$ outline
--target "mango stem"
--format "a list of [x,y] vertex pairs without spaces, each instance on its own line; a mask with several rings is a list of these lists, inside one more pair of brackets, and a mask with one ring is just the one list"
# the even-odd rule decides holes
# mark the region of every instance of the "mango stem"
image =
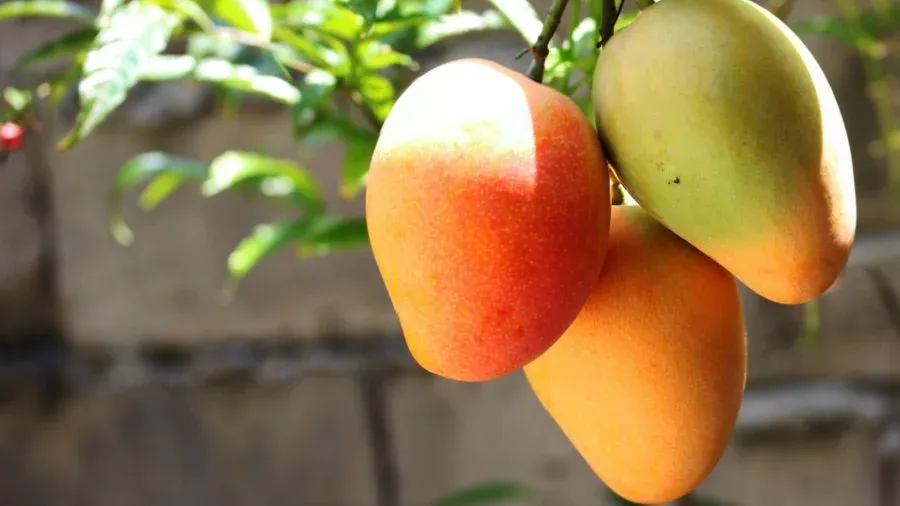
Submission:
[[547,58],[549,54],[549,45],[557,30],[561,22],[563,14],[568,3],[568,0],[554,0],[544,21],[542,30],[537,40],[531,49],[533,60],[528,71],[528,76],[533,80],[539,83],[543,83],[545,64]]

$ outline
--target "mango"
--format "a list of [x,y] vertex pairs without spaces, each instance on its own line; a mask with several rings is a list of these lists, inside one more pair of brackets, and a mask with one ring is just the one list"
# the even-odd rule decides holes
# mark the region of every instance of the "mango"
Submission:
[[659,223],[639,206],[614,206],[604,267],[587,302],[573,324],[547,352],[523,368],[526,379],[544,408],[599,478],[617,494],[635,503],[657,504],[681,498],[702,482],[716,465],[730,440],[744,393],[747,358],[744,319],[735,278],[722,267]]
[[670,229],[718,262],[755,293],[777,303],[794,304],[810,301],[828,290],[846,265],[856,231],[856,201],[851,154],[844,122],[830,85],[812,54],[787,26],[763,8],[748,0],[660,0],[611,38],[596,61],[592,93],[596,122],[605,152],[626,189],[638,203]]
[[366,197],[366,216],[373,255],[411,353],[420,366],[434,374],[460,381],[483,381],[503,376],[521,368],[551,346],[575,319],[602,267],[610,220],[609,176],[605,157],[589,119],[571,99],[508,68],[486,60],[466,58],[445,63],[419,76],[400,96],[383,125],[369,168]]

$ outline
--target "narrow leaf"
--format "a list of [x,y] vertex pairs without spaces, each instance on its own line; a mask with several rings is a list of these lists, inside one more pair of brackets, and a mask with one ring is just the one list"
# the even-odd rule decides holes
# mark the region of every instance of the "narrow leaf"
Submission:
[[70,148],[99,126],[107,116],[125,100],[128,92],[139,80],[142,68],[147,61],[164,50],[171,35],[180,18],[149,2],[133,1],[114,12],[108,25],[98,34],[92,49],[87,55],[83,67],[84,75],[79,86],[81,109],[72,130],[60,144],[61,149]]
[[314,177],[310,173],[293,161],[274,158],[256,153],[229,151],[219,156],[211,163],[209,176],[202,186],[202,193],[207,196],[213,196],[252,178],[265,179],[261,184],[273,187],[272,192],[286,195],[310,214],[319,214],[324,208],[324,202],[321,191]]
[[[130,189],[146,181],[154,178],[162,174],[175,174],[186,180],[204,180],[209,172],[207,164],[190,159],[159,152],[147,152],[133,158],[121,167],[117,174],[109,194],[110,222],[110,228],[113,235],[120,244],[127,245],[133,241],[133,234],[125,222],[122,211],[124,194]],[[157,189],[157,196],[149,195],[142,198],[144,204],[152,208],[174,189],[165,194]]]
[[54,0],[23,0],[21,1],[10,1],[0,4],[0,21],[13,18],[34,17],[43,17],[72,18],[86,23],[93,24],[95,19],[95,14],[88,9],[73,2]]
[[229,256],[227,262],[230,280],[231,289],[235,288],[238,281],[244,278],[260,260],[266,256],[276,252],[293,241],[298,239],[305,235],[311,224],[311,218],[302,218],[294,221],[283,221],[258,225],[254,228],[252,232],[239,243]]
[[202,30],[209,32],[215,30],[215,23],[206,12],[200,4],[193,0],[152,0],[157,4],[167,9],[172,10],[195,22]]
[[40,45],[27,52],[20,57],[16,63],[17,68],[22,68],[29,65],[61,56],[86,51],[90,48],[98,32],[94,27],[89,27],[69,32],[56,39]]
[[257,34],[263,39],[267,41],[271,39],[273,23],[268,1],[264,0],[206,0],[209,9],[214,15],[240,29]]
[[359,84],[359,91],[366,103],[379,121],[384,121],[393,106],[395,97],[395,91],[393,83],[384,76],[377,74],[368,74],[361,78]]
[[141,209],[146,212],[152,211],[167,198],[192,178],[178,172],[163,172],[152,178],[139,197],[138,202]]
[[490,2],[511,24],[521,35],[528,44],[534,44],[542,31],[543,25],[534,8],[528,0],[490,0]]
[[299,250],[301,257],[324,256],[339,250],[345,250],[358,248],[368,244],[369,240],[366,222],[364,218],[345,218],[323,215],[314,220],[306,233],[301,237]]
[[531,499],[533,495],[530,490],[518,484],[502,482],[489,483],[472,486],[456,492],[433,503],[432,506],[476,506],[496,504],[502,501],[525,500]]
[[318,70],[314,70],[306,75],[300,89],[300,100],[294,110],[294,124],[296,128],[305,128],[312,124],[315,119],[319,109],[332,95],[337,86],[337,79],[331,74],[327,72]]
[[365,20],[360,14],[331,0],[310,0],[303,2],[290,2],[281,6],[273,6],[276,16],[286,25],[296,28],[306,29],[330,36],[348,40],[354,40],[361,34],[364,28]]
[[359,62],[365,69],[375,71],[397,65],[407,67],[414,71],[418,69],[418,66],[414,59],[409,55],[398,52],[389,45],[376,40],[368,40],[357,46],[356,51]]
[[440,19],[424,24],[417,34],[416,47],[421,49],[442,41],[448,38],[476,32],[507,28],[509,24],[504,17],[494,10],[487,10],[481,13],[466,11],[456,14],[443,15]]
[[367,136],[357,135],[346,138],[348,144],[342,168],[342,180],[340,192],[343,199],[352,199],[365,187],[369,168],[377,140],[375,135]]
[[190,55],[158,55],[149,60],[143,65],[140,79],[147,81],[160,81],[184,78],[190,78],[203,82],[220,85],[233,89],[260,95],[288,105],[294,105],[300,101],[300,92],[295,86],[281,78],[262,74],[253,66],[232,63],[224,59],[212,58],[198,60]]

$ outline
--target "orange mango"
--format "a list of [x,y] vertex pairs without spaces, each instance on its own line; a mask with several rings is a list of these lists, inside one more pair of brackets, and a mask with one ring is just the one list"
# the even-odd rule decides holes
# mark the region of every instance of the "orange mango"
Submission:
[[412,355],[426,371],[459,381],[484,381],[516,371],[551,346],[576,317],[602,267],[610,220],[609,178],[604,155],[589,120],[571,99],[499,64],[480,59],[463,59],[446,63],[423,74],[403,92],[383,125],[369,170],[366,199],[366,214],[372,252]]
[[617,206],[613,208],[606,262],[588,301],[571,327],[548,351],[523,369],[537,398],[596,474],[614,491],[630,501],[643,504],[657,504],[681,498],[702,482],[716,465],[731,437],[743,396],[746,378],[746,349],[744,319],[735,279],[722,267],[661,225],[638,206]]

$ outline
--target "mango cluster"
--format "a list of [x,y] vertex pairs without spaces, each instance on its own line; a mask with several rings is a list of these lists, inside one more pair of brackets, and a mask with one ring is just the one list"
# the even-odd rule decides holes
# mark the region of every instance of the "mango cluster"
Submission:
[[[846,131],[831,87],[809,50],[779,19],[749,0],[659,0],[608,41],[598,58],[593,79],[594,126],[570,98],[500,64],[480,59],[457,59],[423,74],[401,95],[383,127],[370,167],[366,205],[371,248],[413,357],[426,371],[458,381],[486,381],[522,370],[537,398],[596,474],[615,492],[635,503],[656,504],[681,498],[702,482],[717,464],[732,434],[746,384],[746,333],[738,282],[766,299],[785,304],[804,303],[826,292],[846,265],[857,225],[852,163]],[[612,205],[611,188],[620,183],[635,200],[631,205]]]

